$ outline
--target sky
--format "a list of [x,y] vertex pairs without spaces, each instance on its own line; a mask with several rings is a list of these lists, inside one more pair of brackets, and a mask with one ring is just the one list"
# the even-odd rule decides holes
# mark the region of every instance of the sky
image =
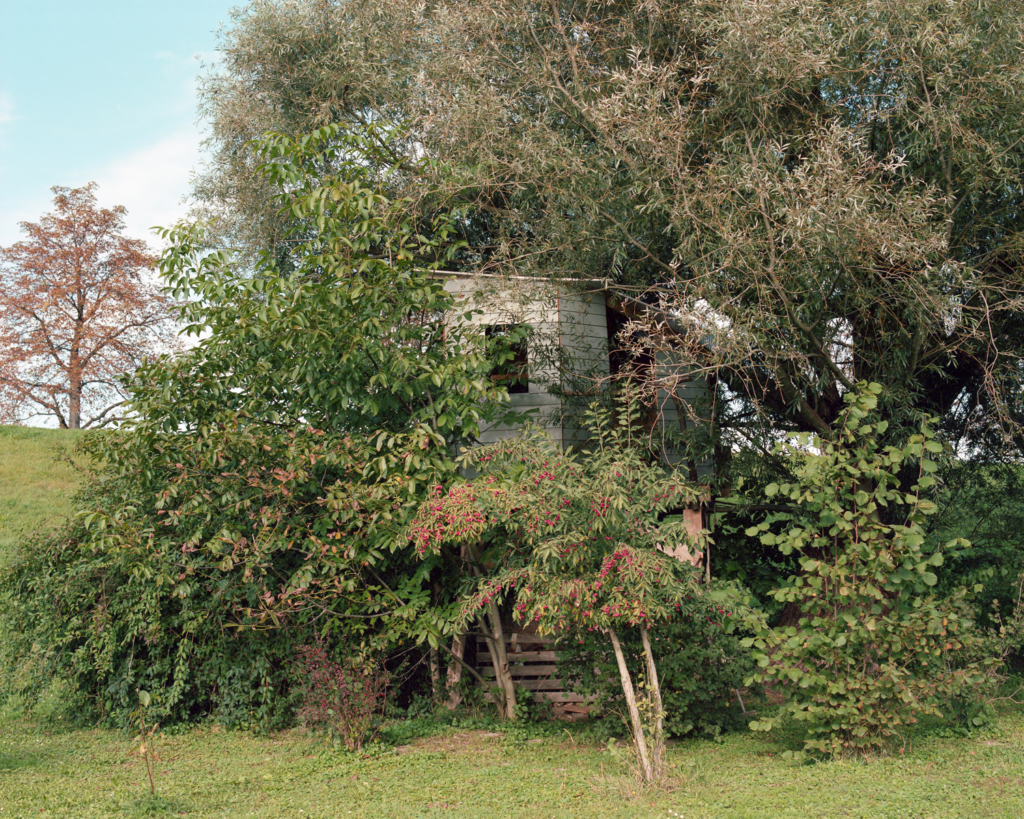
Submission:
[[0,247],[20,241],[19,221],[35,222],[52,209],[52,186],[79,187],[95,181],[100,207],[126,206],[127,235],[147,240],[155,250],[162,244],[149,228],[154,225],[171,225],[184,214],[191,172],[199,166],[202,128],[197,122],[197,76],[217,61],[217,30],[231,25],[230,9],[243,4],[241,0],[0,0]]

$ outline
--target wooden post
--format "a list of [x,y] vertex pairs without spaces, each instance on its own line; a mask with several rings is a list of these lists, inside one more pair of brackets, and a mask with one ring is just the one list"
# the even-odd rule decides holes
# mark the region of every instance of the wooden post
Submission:
[[640,761],[641,771],[645,781],[650,782],[654,780],[654,774],[648,752],[642,720],[639,711],[635,691],[618,637],[615,631],[609,628],[607,632],[610,638],[619,668],[622,687],[625,695],[633,732],[634,740]]

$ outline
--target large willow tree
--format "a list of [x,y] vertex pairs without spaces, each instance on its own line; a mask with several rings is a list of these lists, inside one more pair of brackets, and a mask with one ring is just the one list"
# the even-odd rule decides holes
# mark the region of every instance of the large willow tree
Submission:
[[796,427],[831,439],[846,394],[857,381],[881,382],[893,441],[930,414],[942,417],[947,435],[1019,450],[1022,326],[1022,158],[1024,154],[1024,4],[1018,0],[870,0],[680,3],[675,0],[564,2],[361,0],[258,1],[240,12],[222,40],[222,66],[204,80],[204,112],[212,126],[211,161],[194,192],[235,240],[266,247],[276,235],[244,141],[269,127],[299,132],[323,122],[405,124],[401,141],[381,127],[391,184],[411,196],[423,215],[453,201],[471,206],[462,226],[470,245],[462,262],[479,268],[612,280],[646,348],[666,345],[719,386],[716,419],[724,431]]

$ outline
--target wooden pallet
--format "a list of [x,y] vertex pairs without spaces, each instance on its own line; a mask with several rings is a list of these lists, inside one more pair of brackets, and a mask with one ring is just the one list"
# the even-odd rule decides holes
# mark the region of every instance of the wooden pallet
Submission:
[[[533,692],[536,697],[552,702],[554,716],[564,719],[579,719],[589,715],[588,701],[592,699],[568,690],[563,681],[557,678],[557,653],[551,648],[554,638],[539,635],[514,632],[506,636],[506,650],[514,684],[517,689]],[[489,681],[494,681],[496,677],[485,640],[478,637],[477,653],[480,675]]]

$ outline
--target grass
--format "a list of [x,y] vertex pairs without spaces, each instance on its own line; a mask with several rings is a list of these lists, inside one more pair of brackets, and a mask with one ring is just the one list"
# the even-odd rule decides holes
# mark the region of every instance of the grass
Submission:
[[0,425],[0,566],[14,545],[28,533],[58,522],[71,513],[70,497],[80,485],[81,473],[65,459],[81,432]]
[[965,739],[922,738],[905,754],[868,763],[849,761],[800,766],[781,758],[782,745],[760,735],[738,734],[718,743],[693,740],[672,747],[669,757],[675,775],[667,787],[647,790],[636,785],[621,754],[569,736],[514,743],[495,732],[455,730],[365,757],[328,752],[322,743],[297,730],[264,738],[204,728],[156,740],[156,797],[150,796],[144,763],[123,733],[101,730],[47,733],[37,724],[17,721],[0,724],[0,817],[122,817],[145,816],[230,817],[516,817],[683,817],[687,819],[745,817],[935,817],[1020,817],[1024,800],[1024,713],[1019,709],[1005,714],[999,735]]

